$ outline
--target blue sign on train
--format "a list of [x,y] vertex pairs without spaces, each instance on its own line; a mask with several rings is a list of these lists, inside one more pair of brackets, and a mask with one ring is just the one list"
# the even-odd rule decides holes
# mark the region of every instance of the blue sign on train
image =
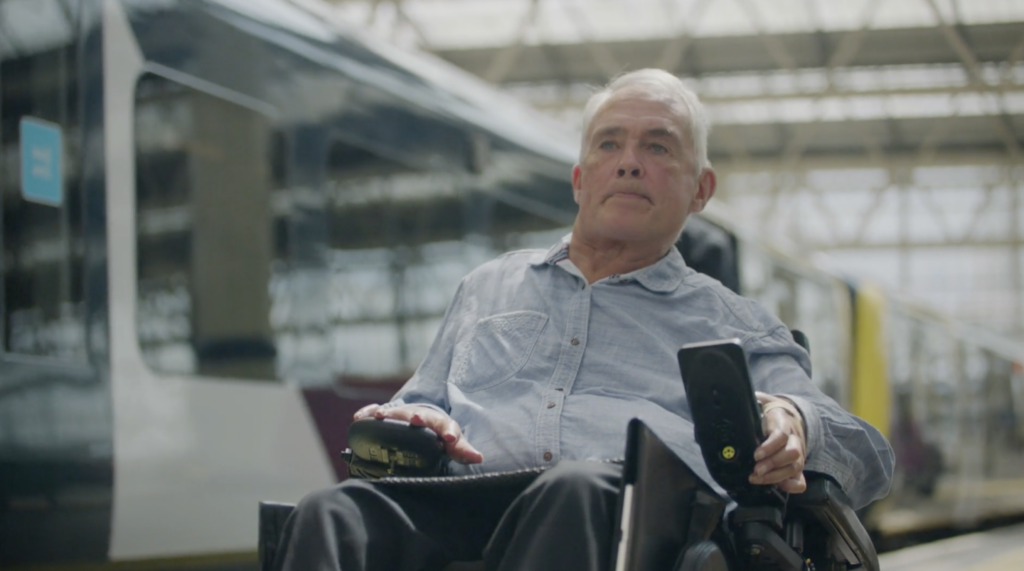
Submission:
[[31,117],[23,117],[20,121],[21,184],[22,194],[26,200],[56,206],[62,205],[63,197],[62,154],[62,132],[59,125]]

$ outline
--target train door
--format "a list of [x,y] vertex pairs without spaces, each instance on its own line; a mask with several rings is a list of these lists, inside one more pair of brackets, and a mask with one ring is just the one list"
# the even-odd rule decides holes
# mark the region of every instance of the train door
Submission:
[[22,0],[0,0],[0,237],[2,248],[0,292],[0,497],[0,567],[105,560],[109,541],[112,488],[111,425],[108,385],[100,372],[105,334],[102,306],[95,303],[91,281],[100,265],[102,246],[97,247],[95,218],[87,207],[89,186],[84,173],[93,157],[86,151],[87,123],[83,118],[89,96],[82,75],[90,72],[95,53],[84,27],[90,11],[87,1],[33,2]]
[[232,554],[250,559],[255,550],[254,511],[260,499],[291,501],[334,480],[299,390],[281,375],[279,354],[287,339],[275,327],[272,293],[280,238],[276,213],[282,180],[274,166],[280,120],[277,110],[258,96],[259,65],[238,65],[242,61],[260,62],[259,43],[219,26],[198,2],[152,7],[110,1],[103,2],[105,183],[110,330],[110,380],[113,401],[115,491],[109,558],[119,560]]

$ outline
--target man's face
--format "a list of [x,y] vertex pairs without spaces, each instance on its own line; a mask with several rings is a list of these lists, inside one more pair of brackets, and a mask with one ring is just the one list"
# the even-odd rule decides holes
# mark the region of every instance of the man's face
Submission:
[[714,192],[715,180],[713,170],[697,173],[697,162],[687,123],[689,119],[663,103],[646,98],[637,90],[626,89],[613,95],[597,112],[591,122],[582,162],[573,169],[574,199],[580,205],[573,236],[589,241],[613,240],[638,245],[666,247],[674,242],[687,215],[701,211]]

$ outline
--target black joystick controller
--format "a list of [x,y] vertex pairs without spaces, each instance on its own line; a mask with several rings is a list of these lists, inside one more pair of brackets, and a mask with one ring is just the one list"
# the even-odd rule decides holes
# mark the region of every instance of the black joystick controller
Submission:
[[349,448],[341,453],[348,466],[350,476],[358,478],[380,478],[392,476],[409,477],[437,476],[447,474],[448,459],[441,438],[430,428],[413,426],[407,422],[398,420],[367,418],[353,422],[348,433]]
[[737,338],[727,340],[684,345],[678,352],[679,366],[693,417],[695,437],[711,475],[734,499],[748,501],[777,496],[776,487],[751,484],[748,479],[755,467],[754,452],[764,439],[761,422],[761,410],[754,393],[748,371],[745,353]]

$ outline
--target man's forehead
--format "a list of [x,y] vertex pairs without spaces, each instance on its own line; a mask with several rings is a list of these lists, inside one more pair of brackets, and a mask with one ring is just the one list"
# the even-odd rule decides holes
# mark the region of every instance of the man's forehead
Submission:
[[683,138],[688,118],[685,114],[685,110],[661,100],[656,99],[642,93],[630,92],[624,93],[620,92],[612,95],[596,112],[591,122],[591,133],[604,132],[637,128],[647,131],[660,131]]
[[630,118],[620,121],[615,121],[616,117],[611,117],[606,121],[593,124],[592,133],[609,135],[628,132],[633,130],[637,130],[651,136],[683,137],[683,133],[679,126],[672,121],[660,118]]
[[681,139],[685,138],[685,132],[678,119],[671,116],[658,114],[656,115],[620,113],[609,112],[595,118],[591,125],[591,135],[613,135],[635,131],[639,131],[646,135],[668,137]]

